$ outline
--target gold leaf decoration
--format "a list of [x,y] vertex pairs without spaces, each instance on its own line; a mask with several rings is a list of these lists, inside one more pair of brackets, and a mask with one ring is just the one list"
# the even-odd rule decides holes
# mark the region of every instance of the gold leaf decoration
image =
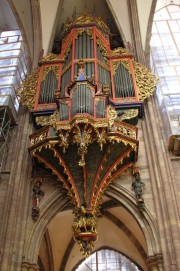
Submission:
[[59,55],[51,53],[47,54],[47,55],[43,57],[42,62],[42,63],[45,62],[55,61],[59,61],[60,59]]
[[120,117],[120,121],[126,120],[127,119],[131,119],[137,117],[139,112],[138,109],[128,109],[130,110],[125,110],[124,112]]
[[83,32],[87,33],[88,36],[92,38],[93,38],[93,28],[88,29],[90,28],[79,28],[81,29],[77,29],[76,32],[76,38],[77,40],[78,36],[83,34]]
[[25,81],[21,84],[17,90],[17,95],[20,99],[21,104],[29,109],[33,109],[34,108],[36,92],[37,91],[38,79],[40,71],[40,70],[39,66],[32,74],[27,77]]
[[45,126],[52,125],[52,126],[54,125],[56,121],[58,121],[59,112],[57,111],[55,111],[52,115],[48,116],[44,116],[36,117],[36,122],[38,125]]
[[140,101],[143,101],[150,96],[154,94],[154,92],[156,89],[156,85],[158,81],[158,77],[151,72],[151,70],[140,64],[134,61],[133,62],[134,70],[135,74],[135,78],[138,90],[138,96]]
[[121,59],[120,61],[119,59],[117,60],[112,62],[113,74],[114,76],[120,64],[122,64],[125,68],[125,70],[126,68],[131,75],[130,65],[129,64],[129,60],[125,60]]
[[50,71],[53,71],[57,79],[58,79],[59,67],[60,66],[54,65],[46,67],[45,67],[43,71],[43,77],[42,81],[45,80],[46,77]]
[[116,49],[112,50],[109,56],[111,58],[113,58],[123,56],[128,56],[132,57],[132,55],[127,48],[117,47],[119,48],[114,48]]

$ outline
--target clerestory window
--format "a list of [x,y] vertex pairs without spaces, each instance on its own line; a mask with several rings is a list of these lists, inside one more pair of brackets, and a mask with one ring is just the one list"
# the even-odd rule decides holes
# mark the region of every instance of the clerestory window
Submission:
[[160,80],[158,85],[157,94],[159,101],[162,113],[164,120],[164,124],[166,128],[167,136],[169,136],[172,134],[180,134],[180,125],[179,121],[180,111],[180,8],[179,1],[168,1],[158,0],[154,17],[152,30],[151,45],[151,67],[158,76]]
[[0,95],[11,95],[12,100],[17,111],[19,107],[19,105],[18,101],[16,97],[15,91],[25,78],[27,70],[27,60],[24,46],[20,30],[19,30],[11,31],[4,31],[0,33]]

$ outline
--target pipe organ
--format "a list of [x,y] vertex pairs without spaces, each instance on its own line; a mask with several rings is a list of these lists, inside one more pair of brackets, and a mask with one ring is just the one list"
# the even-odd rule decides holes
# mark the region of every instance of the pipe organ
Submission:
[[[83,15],[73,19],[71,23],[65,25],[62,41],[62,48],[59,56],[51,54],[39,62],[40,69],[34,106],[32,111],[34,116],[41,114],[43,115],[43,111],[47,111],[51,112],[57,108],[55,96],[55,92],[59,91],[59,99],[65,98],[69,109],[69,117],[77,113],[87,113],[94,114],[96,105],[95,98],[99,95],[99,100],[103,96],[105,92],[108,97],[109,103],[118,108],[124,109],[137,108],[139,116],[142,116],[142,100],[139,96],[137,83],[137,79],[135,73],[132,54],[125,48],[118,48],[111,51],[109,37],[110,31],[106,25],[102,22],[101,18],[96,18],[87,14],[83,23]],[[101,116],[106,115],[100,111],[103,107],[104,97],[103,101],[98,103],[98,115]],[[89,89],[90,84],[94,90],[86,93],[85,89]],[[90,99],[89,104],[84,105],[80,104],[85,102]],[[64,107],[60,101],[60,108]]]
[[[111,32],[101,18],[84,13],[66,23],[62,36],[62,47],[59,55],[50,54],[42,58],[37,69],[33,72],[19,88],[18,93],[22,104],[28,107],[34,119],[36,127],[43,127],[30,136],[30,143],[29,152],[35,162],[43,164],[57,176],[57,181],[65,187],[74,207],[73,211],[75,217],[72,227],[75,239],[80,246],[82,253],[86,257],[91,253],[97,236],[97,221],[100,213],[101,199],[106,189],[112,181],[126,169],[133,166],[137,159],[138,151],[137,128],[129,123],[132,119],[137,119],[142,116],[143,101],[154,93],[157,78],[146,68],[137,63],[130,52],[125,48],[118,48],[111,50],[109,36]],[[33,212],[39,215],[39,209]]]

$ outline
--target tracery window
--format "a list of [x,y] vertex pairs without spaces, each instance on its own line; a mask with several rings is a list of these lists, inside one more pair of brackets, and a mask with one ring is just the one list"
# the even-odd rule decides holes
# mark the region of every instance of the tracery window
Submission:
[[18,110],[19,104],[15,94],[15,90],[17,89],[19,85],[25,78],[27,70],[27,60],[24,46],[20,30],[15,30],[17,31],[3,31],[0,35],[0,95],[11,95],[15,107],[17,111]]
[[[152,28],[151,47],[151,66],[154,71],[158,76],[160,78],[157,93],[162,112],[163,112],[164,123],[166,126],[166,131],[168,136],[171,134],[180,134],[180,122],[179,124],[180,114],[180,6],[177,1],[169,1],[168,5],[164,6],[165,1],[167,5],[167,1],[158,0]],[[167,117],[170,120],[167,123]],[[169,122],[170,126],[167,126]]]
[[136,271],[141,270],[131,261],[123,255],[113,250],[105,249],[100,250],[94,253],[79,265],[77,269],[74,271],[90,271],[88,270],[94,271],[98,270],[99,271]]

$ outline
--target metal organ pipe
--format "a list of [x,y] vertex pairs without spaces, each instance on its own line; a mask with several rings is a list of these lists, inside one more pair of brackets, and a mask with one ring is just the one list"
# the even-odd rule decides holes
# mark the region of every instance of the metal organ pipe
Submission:
[[78,39],[79,43],[78,41],[79,52],[78,57],[79,59],[82,58],[82,36],[80,35]]
[[121,63],[118,68],[114,77],[115,87],[116,97],[133,97],[134,95],[135,94],[132,80],[131,75]]
[[86,49],[87,45],[87,34],[84,32],[83,31],[82,40],[83,54],[82,58],[83,56],[83,58],[87,58],[87,47]]
[[53,71],[50,71],[46,77],[41,83],[40,92],[39,100],[39,104],[48,103],[55,103],[54,91],[57,89],[58,82],[56,77]]
[[75,42],[75,58],[78,59],[78,47],[79,49],[78,44],[78,39],[76,39]]

